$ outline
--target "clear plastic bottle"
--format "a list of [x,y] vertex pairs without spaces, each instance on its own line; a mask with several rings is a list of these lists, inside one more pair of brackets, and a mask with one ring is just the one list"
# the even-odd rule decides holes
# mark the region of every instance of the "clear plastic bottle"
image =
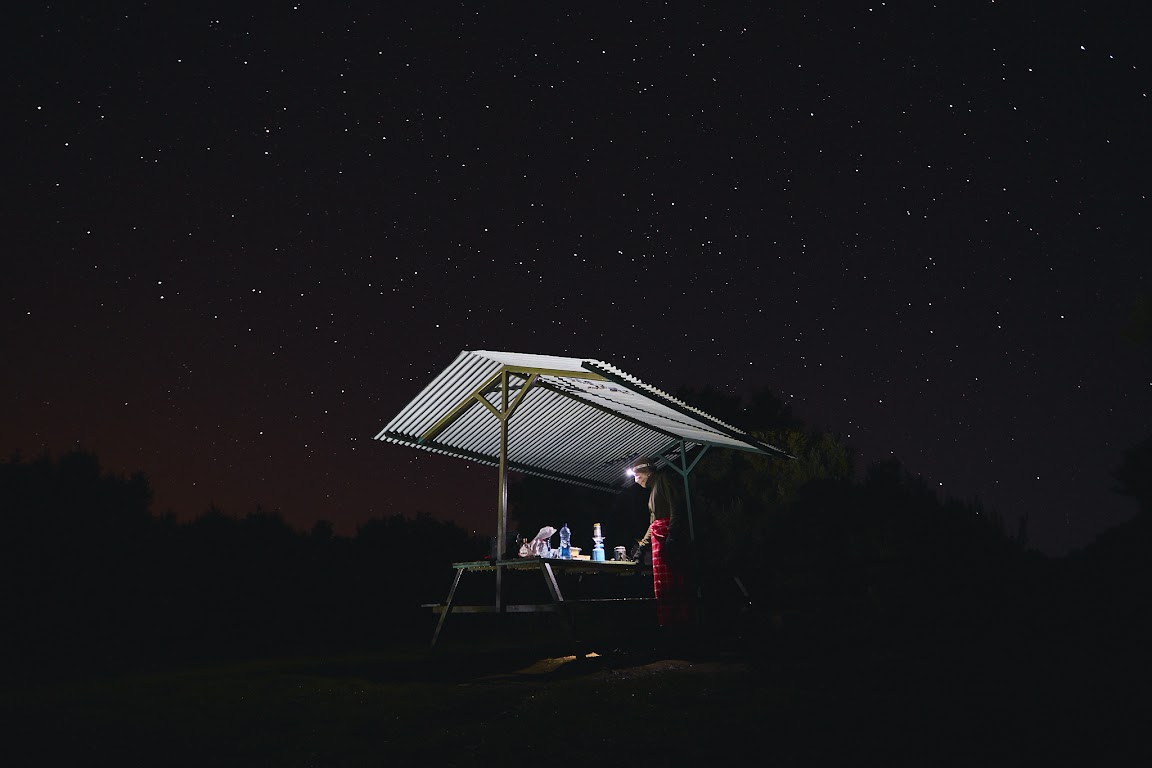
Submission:
[[565,524],[560,530],[560,559],[571,559],[570,540],[570,530],[565,522]]

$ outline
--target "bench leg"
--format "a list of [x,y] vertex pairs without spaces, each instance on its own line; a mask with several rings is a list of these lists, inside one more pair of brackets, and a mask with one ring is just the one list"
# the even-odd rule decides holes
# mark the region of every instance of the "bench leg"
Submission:
[[561,623],[566,643],[574,648],[576,644],[574,625],[575,618],[571,605],[566,604],[553,570],[550,564],[543,560],[540,564],[542,573],[556,609],[555,613]]
[[441,630],[451,610],[453,604],[455,593],[463,575],[465,569],[457,569],[457,571],[444,608],[438,621],[432,638],[430,647],[435,648]]

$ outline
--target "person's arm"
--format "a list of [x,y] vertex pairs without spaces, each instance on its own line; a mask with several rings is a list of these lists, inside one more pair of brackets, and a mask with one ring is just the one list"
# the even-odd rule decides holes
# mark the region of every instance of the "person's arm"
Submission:
[[637,542],[637,547],[649,546],[651,542],[652,534],[652,528],[651,523],[646,532],[642,538]]
[[643,548],[650,545],[652,535],[651,524],[650,525],[644,536],[639,540],[637,542],[629,554],[629,559],[633,561],[639,562],[640,558],[640,553]]
[[648,507],[650,514],[650,524],[643,537],[637,543],[637,547],[640,548],[650,545],[652,536],[652,524],[656,518],[656,505],[657,490],[654,485],[649,493]]

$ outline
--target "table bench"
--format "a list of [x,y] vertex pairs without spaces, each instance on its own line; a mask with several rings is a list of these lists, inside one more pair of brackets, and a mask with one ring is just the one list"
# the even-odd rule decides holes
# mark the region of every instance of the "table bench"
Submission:
[[[636,576],[652,572],[632,560],[618,561],[568,560],[553,558],[532,557],[503,560],[486,560],[454,563],[455,576],[445,603],[425,606],[440,614],[430,645],[435,648],[448,616],[452,613],[490,613],[503,614],[549,612],[558,615],[570,640],[573,636],[571,611],[574,605],[640,603],[653,602],[653,597],[634,597],[566,599],[557,580],[557,574],[581,576],[595,574],[599,575]],[[550,602],[505,604],[500,583],[503,573],[510,571],[539,573],[550,597]],[[457,593],[464,573],[488,573],[497,574],[496,598],[492,604],[457,605]]]

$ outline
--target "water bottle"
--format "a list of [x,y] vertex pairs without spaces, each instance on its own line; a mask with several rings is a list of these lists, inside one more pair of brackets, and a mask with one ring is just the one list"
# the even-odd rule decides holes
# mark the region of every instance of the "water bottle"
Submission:
[[566,523],[560,530],[560,559],[571,559],[570,540],[570,531]]
[[605,556],[604,547],[603,543],[604,539],[600,523],[595,523],[593,536],[594,546],[591,559],[594,561],[605,561]]

